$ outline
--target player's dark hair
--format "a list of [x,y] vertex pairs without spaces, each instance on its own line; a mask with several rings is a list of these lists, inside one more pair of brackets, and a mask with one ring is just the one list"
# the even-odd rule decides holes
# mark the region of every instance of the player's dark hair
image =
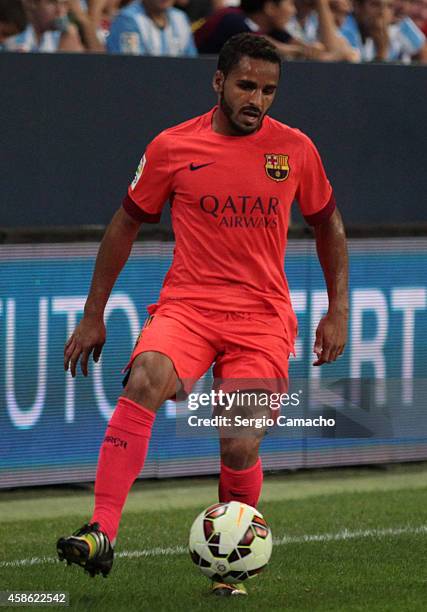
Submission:
[[241,33],[233,36],[225,43],[220,52],[218,59],[217,69],[227,76],[234,66],[238,64],[243,55],[255,59],[259,59],[279,65],[279,71],[281,71],[281,58],[276,49],[267,39],[261,36],[249,33]]
[[19,32],[23,31],[27,25],[27,19],[25,11],[23,5],[22,0],[0,0],[0,22],[5,23],[15,24]]

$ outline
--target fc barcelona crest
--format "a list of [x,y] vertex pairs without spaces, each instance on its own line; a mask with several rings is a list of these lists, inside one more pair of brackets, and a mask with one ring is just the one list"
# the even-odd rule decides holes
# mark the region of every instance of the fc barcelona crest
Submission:
[[265,169],[268,177],[277,182],[284,181],[288,178],[290,172],[290,168],[288,160],[290,156],[281,154],[265,154],[266,163],[265,164]]

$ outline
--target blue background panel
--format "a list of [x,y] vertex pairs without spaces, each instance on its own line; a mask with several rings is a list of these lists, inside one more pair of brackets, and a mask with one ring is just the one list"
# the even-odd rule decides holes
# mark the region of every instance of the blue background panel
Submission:
[[[163,279],[172,259],[173,243],[149,242],[135,245],[132,257],[117,282],[106,313],[107,339],[101,362],[91,368],[87,380],[80,375],[74,381],[63,369],[63,346],[75,321],[80,317],[90,282],[97,249],[97,244],[7,245],[0,248],[0,487],[94,479],[99,447],[109,418],[121,389],[122,369],[127,362],[135,340],[146,316],[146,306],[156,301]],[[350,333],[345,355],[335,364],[317,368],[311,367],[313,335],[325,300],[324,283],[312,240],[290,240],[285,267],[299,323],[297,354],[290,364],[291,390],[305,388],[304,410],[308,416],[323,410],[335,410],[337,406],[319,405],[317,387],[327,386],[331,381],[358,378],[383,379],[383,391],[377,383],[368,402],[360,398],[359,414],[344,438],[322,433],[315,437],[296,431],[266,436],[262,448],[264,467],[274,469],[427,459],[427,424],[425,415],[427,339],[427,238],[350,240],[351,265]],[[215,473],[218,469],[218,444],[214,436],[183,435],[178,423],[188,415],[168,401],[156,418],[144,476],[151,477]],[[360,435],[360,419],[369,412],[371,422],[373,414],[382,416],[369,435]]]

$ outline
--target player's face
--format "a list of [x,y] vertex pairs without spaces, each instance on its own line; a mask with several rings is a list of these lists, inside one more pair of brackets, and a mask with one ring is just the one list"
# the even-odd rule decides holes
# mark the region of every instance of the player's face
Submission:
[[240,61],[229,73],[226,78],[220,70],[215,74],[214,87],[219,95],[219,105],[228,125],[230,135],[247,135],[257,131],[260,127],[263,119],[273,102],[277,88],[280,74],[279,65],[260,59],[256,59],[244,56]]

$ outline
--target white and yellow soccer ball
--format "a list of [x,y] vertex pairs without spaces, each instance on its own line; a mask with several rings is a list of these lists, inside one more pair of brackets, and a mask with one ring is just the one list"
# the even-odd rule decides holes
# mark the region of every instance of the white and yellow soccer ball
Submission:
[[272,552],[272,536],[271,531],[261,513],[249,505],[235,501],[227,503],[219,503],[209,507],[197,516],[191,528],[189,540],[189,550],[192,560],[206,576],[215,581],[230,583],[240,582],[256,575],[262,571],[268,563]]

